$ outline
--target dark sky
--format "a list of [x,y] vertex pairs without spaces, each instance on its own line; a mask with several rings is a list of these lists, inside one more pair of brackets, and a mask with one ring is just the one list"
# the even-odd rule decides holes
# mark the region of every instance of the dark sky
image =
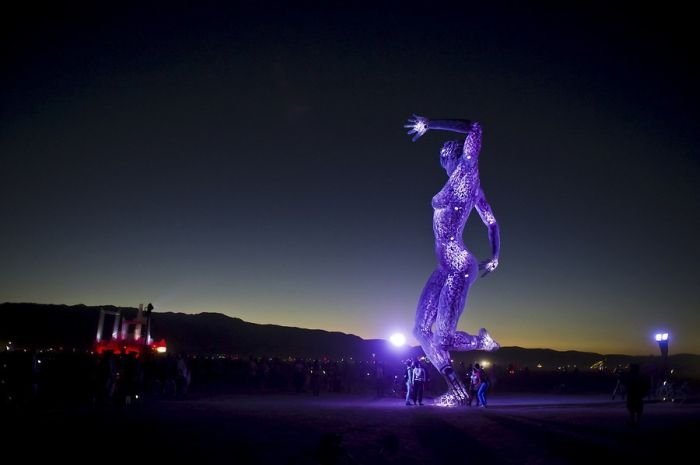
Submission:
[[[459,328],[472,332],[486,326],[501,344],[640,354],[659,353],[651,335],[659,328],[671,332],[671,351],[700,353],[699,270],[700,201],[697,48],[692,46],[693,15],[684,10],[660,11],[658,6],[615,10],[601,2],[525,7],[513,3],[457,4],[394,2],[279,6],[266,2],[170,2],[158,3],[101,2],[44,7],[28,4],[25,11],[3,13],[0,99],[0,301],[134,305],[152,301],[159,311],[218,311],[250,321],[351,332],[363,337],[384,338],[394,331],[410,332],[418,296],[434,265],[431,199],[447,178],[437,159],[441,144],[455,135],[435,132],[412,144],[402,125],[413,112],[433,118],[467,118],[482,121],[484,137],[480,167],[482,184],[501,226],[502,250],[499,270],[474,285]],[[487,230],[473,213],[465,232],[465,244],[482,258],[488,257]]]

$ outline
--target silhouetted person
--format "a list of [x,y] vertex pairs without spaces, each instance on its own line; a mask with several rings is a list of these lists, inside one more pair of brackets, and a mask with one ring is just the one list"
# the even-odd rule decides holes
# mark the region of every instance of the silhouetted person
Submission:
[[616,396],[620,395],[624,401],[626,393],[625,391],[625,387],[622,381],[623,373],[622,369],[619,366],[613,371],[616,376],[616,384],[613,391],[612,396],[612,400],[615,400]]
[[303,390],[305,379],[305,374],[306,368],[304,363],[301,359],[297,358],[293,369],[294,369],[292,377],[295,392],[299,394]]
[[186,356],[182,354],[178,354],[176,367],[177,371],[176,380],[177,395],[181,397],[186,396],[188,392],[191,379],[191,374],[188,366],[186,360]]
[[626,404],[630,417],[631,426],[635,426],[638,424],[643,411],[643,399],[647,394],[650,387],[649,380],[640,373],[640,366],[633,362],[629,367],[629,373],[623,378],[623,383],[626,389],[627,397]]
[[258,366],[256,361],[252,354],[249,357],[246,376],[247,376],[247,382],[246,382],[249,392],[255,391],[257,380]]
[[476,406],[480,406],[480,402],[477,394],[480,383],[480,379],[479,370],[474,366],[470,364],[467,372],[469,388],[469,394],[468,405],[471,406],[473,401],[476,400]]
[[139,378],[140,364],[134,353],[130,353],[122,357],[122,370],[120,378],[120,399],[125,405],[129,405],[135,397],[139,391]]
[[175,398],[177,394],[177,359],[168,351],[164,364],[164,378],[163,395],[167,398]]
[[477,392],[477,396],[478,400],[477,405],[483,408],[487,407],[487,402],[486,393],[490,385],[490,381],[488,376],[485,370],[479,364],[475,364],[474,367],[478,371],[479,379],[479,383]]
[[405,373],[404,377],[406,385],[406,397],[405,399],[406,405],[411,405],[411,401],[413,398],[413,363],[410,359],[406,361],[405,368]]
[[422,367],[421,362],[417,360],[413,369],[413,378],[414,404],[423,405],[423,399],[424,385],[427,377],[426,370]]
[[375,368],[375,372],[376,394],[378,398],[384,397],[385,385],[385,377],[384,366],[382,362],[377,362]]
[[98,394],[97,392],[98,403],[103,406],[111,406],[117,386],[117,370],[114,353],[110,351],[105,352],[100,361],[98,376]]
[[313,396],[319,396],[320,392],[321,380],[321,368],[318,360],[315,360],[312,366],[310,376],[310,385],[312,392]]
[[38,400],[40,391],[41,371],[41,367],[40,360],[37,354],[33,350],[31,360],[31,384],[30,399],[33,404]]

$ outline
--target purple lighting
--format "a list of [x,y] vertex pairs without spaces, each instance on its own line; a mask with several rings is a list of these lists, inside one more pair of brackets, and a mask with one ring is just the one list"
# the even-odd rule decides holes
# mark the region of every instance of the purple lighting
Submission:
[[655,336],[655,340],[658,341],[667,341],[669,336],[668,333],[657,333]]
[[[469,289],[479,276],[480,271],[482,277],[494,271],[499,265],[500,237],[498,224],[481,186],[478,166],[482,137],[482,128],[478,122],[462,120],[431,120],[414,114],[405,125],[414,142],[429,130],[442,130],[465,134],[463,139],[445,142],[440,152],[440,161],[449,178],[442,188],[432,199],[434,236],[437,265],[425,286],[420,297],[416,313],[414,333],[428,358],[443,376],[450,390],[439,399],[436,404],[447,406],[464,404],[468,398],[467,390],[453,368],[449,351],[497,350],[500,346],[483,327],[476,336],[455,329],[465,306]],[[466,247],[461,238],[469,215],[475,208],[487,229],[491,248],[491,258],[480,263]]]
[[399,347],[403,346],[406,343],[406,339],[404,335],[400,333],[396,333],[392,335],[391,334],[390,341],[394,346]]

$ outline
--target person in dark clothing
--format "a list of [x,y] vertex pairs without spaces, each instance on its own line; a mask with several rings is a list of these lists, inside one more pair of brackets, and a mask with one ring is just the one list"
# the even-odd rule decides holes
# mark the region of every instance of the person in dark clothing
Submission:
[[623,381],[626,391],[626,406],[630,416],[630,422],[633,427],[638,424],[643,411],[643,399],[648,393],[650,386],[648,379],[640,373],[640,366],[633,362],[629,367],[629,371]]
[[319,396],[320,392],[321,382],[321,367],[318,360],[314,360],[312,367],[310,371],[310,385],[312,392],[313,396]]
[[616,378],[616,384],[613,391],[612,396],[612,400],[615,400],[616,396],[620,395],[624,401],[626,394],[625,387],[622,381],[623,375],[623,370],[618,366],[614,371]]
[[413,370],[413,389],[414,391],[413,396],[414,404],[423,405],[423,400],[424,384],[426,380],[427,376],[426,371],[421,365],[420,361],[416,360]]
[[413,391],[414,393],[413,384],[413,361],[409,359],[406,362],[406,369],[404,377],[405,379],[407,392],[406,393],[406,397],[405,399],[406,405],[412,405],[411,402],[413,399]]
[[477,393],[477,406],[484,408],[487,406],[487,400],[486,393],[490,385],[490,381],[485,369],[478,364],[475,364],[474,367],[477,371],[479,376],[479,383]]
[[473,401],[476,400],[476,406],[479,407],[480,401],[477,395],[479,386],[481,382],[480,379],[479,371],[477,368],[470,364],[467,373],[468,375],[467,382],[469,386],[469,395],[468,406],[472,407],[471,406]]

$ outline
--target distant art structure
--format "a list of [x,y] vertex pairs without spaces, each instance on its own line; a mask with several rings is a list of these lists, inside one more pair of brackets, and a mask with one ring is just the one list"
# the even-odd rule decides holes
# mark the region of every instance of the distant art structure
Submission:
[[[432,198],[435,247],[438,264],[423,289],[416,311],[414,333],[428,358],[448,383],[448,391],[435,402],[439,405],[450,406],[465,404],[468,398],[468,391],[455,372],[451,360],[449,351],[497,350],[500,346],[483,327],[476,336],[455,329],[465,306],[469,289],[482,271],[481,277],[495,270],[498,265],[500,246],[500,238],[498,225],[480,183],[478,163],[481,146],[482,128],[478,122],[465,120],[431,120],[414,114],[405,126],[413,136],[414,142],[429,130],[449,131],[467,135],[463,139],[445,142],[440,152],[440,161],[448,176],[447,184]],[[492,253],[491,259],[480,263],[464,245],[462,237],[465,224],[474,207],[487,227]]]

